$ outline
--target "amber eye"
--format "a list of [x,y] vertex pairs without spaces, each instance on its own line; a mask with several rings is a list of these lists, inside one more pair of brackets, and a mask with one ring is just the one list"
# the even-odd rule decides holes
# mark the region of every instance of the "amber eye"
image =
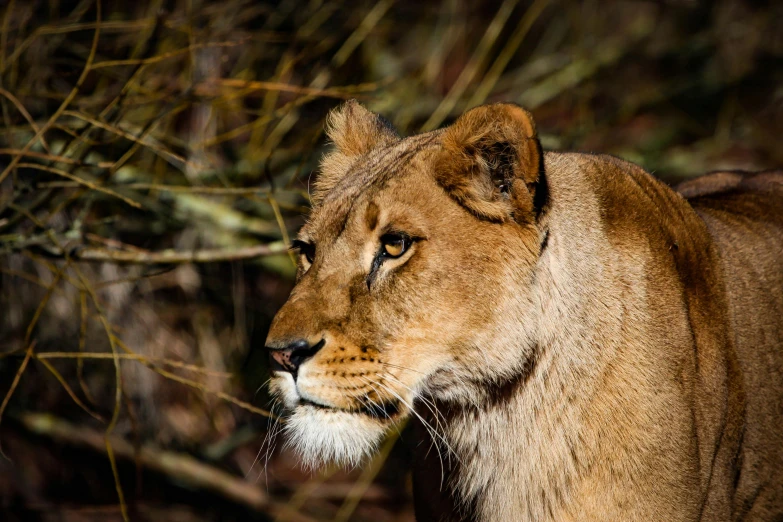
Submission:
[[300,254],[304,256],[306,260],[309,264],[313,263],[315,252],[315,245],[301,240],[292,241],[291,249],[298,250]]
[[397,258],[404,254],[408,249],[411,242],[409,238],[403,235],[390,233],[388,234],[384,234],[381,238],[383,256],[391,258]]

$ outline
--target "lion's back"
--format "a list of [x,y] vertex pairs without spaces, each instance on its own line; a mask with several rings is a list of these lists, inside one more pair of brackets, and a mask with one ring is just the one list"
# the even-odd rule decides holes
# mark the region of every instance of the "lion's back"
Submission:
[[755,174],[732,172],[713,173],[682,184],[676,188],[690,203],[705,223],[719,250],[729,303],[731,326],[743,377],[746,399],[746,424],[743,435],[742,462],[735,507],[740,517],[743,512],[751,519],[767,519],[775,514],[783,501],[783,171],[769,171]]

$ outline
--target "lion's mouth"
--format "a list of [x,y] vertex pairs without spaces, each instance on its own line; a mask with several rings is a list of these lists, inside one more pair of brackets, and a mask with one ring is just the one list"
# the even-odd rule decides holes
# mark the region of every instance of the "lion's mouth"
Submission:
[[368,401],[360,407],[353,409],[338,408],[318,403],[308,399],[300,398],[299,404],[308,406],[327,411],[343,412],[360,415],[365,415],[372,418],[380,420],[391,420],[400,413],[400,405],[399,401],[388,402],[379,404],[373,401]]

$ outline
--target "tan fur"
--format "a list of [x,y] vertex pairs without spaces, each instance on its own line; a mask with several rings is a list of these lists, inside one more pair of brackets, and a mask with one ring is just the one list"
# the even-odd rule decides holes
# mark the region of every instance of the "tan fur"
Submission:
[[399,137],[390,124],[376,115],[370,112],[353,99],[345,103],[340,110],[331,112],[326,120],[326,134],[335,145],[335,149],[324,157],[321,163],[321,170],[318,183],[315,187],[312,195],[313,203],[317,204],[328,191],[343,177],[354,161],[376,148],[397,141]]
[[[292,375],[276,371],[270,386],[292,412],[286,430],[308,466],[332,460],[354,464],[373,450],[386,432],[406,417],[414,417],[424,441],[413,467],[418,520],[620,521],[781,520],[783,516],[783,173],[716,173],[681,185],[679,194],[634,165],[609,156],[541,152],[531,115],[516,106],[501,104],[475,108],[446,129],[401,140],[380,118],[351,102],[333,115],[330,136],[338,148],[325,159],[313,212],[299,239],[316,246],[312,266],[303,258],[296,287],[272,324],[267,345],[276,350],[298,339],[325,344]],[[415,240],[404,256],[376,262],[383,234],[403,232]],[[387,414],[373,414],[372,405],[385,405]]]

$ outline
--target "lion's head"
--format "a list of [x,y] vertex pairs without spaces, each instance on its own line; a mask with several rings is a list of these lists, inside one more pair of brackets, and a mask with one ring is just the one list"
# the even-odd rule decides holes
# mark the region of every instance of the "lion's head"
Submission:
[[545,238],[538,224],[545,197],[541,150],[530,114],[513,104],[486,105],[467,112],[449,128],[401,139],[387,121],[350,101],[330,115],[328,134],[336,149],[325,157],[313,193],[313,213],[293,244],[299,253],[298,281],[287,302],[275,317],[267,341],[273,372],[271,389],[290,411],[286,426],[290,443],[299,451],[305,464],[315,466],[328,462],[352,464],[372,451],[389,428],[418,409],[427,409],[428,398],[468,405],[480,400],[494,388],[523,371],[533,350],[533,269]]

